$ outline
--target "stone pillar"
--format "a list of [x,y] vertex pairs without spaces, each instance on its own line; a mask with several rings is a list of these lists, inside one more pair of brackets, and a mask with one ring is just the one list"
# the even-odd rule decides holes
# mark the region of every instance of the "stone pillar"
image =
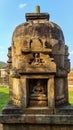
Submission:
[[48,104],[49,108],[54,108],[55,104],[54,99],[54,76],[51,76],[48,80],[48,85],[47,83],[48,91]]
[[35,13],[40,13],[40,6],[36,6],[35,11]]
[[27,107],[28,101],[27,95],[28,97],[27,90],[27,79],[26,78],[22,76],[20,80],[21,86],[20,84],[21,97],[21,101],[22,107],[23,109]]

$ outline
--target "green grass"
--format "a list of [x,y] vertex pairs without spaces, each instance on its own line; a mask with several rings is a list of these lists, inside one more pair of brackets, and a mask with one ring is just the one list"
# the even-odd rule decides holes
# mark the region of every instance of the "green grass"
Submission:
[[0,111],[1,111],[3,107],[7,104],[9,96],[9,92],[7,87],[1,86],[0,87]]
[[72,106],[73,104],[73,90],[70,90],[69,93],[69,102]]

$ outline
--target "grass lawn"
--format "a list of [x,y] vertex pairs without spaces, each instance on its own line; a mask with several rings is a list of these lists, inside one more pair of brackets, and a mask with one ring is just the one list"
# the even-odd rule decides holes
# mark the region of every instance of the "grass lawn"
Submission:
[[72,106],[73,104],[73,89],[71,90],[69,90],[69,102]]
[[1,86],[0,87],[0,111],[1,111],[3,107],[7,104],[9,96],[9,92],[7,87]]
[[[8,88],[3,86],[0,86],[0,112],[5,105],[6,107],[7,101],[8,103],[9,93]],[[73,89],[69,90],[69,102],[72,106],[73,104]]]

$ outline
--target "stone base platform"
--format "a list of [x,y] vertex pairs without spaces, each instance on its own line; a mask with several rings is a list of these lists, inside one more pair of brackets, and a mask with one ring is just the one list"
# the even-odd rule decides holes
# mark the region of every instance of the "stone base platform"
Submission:
[[[44,130],[73,130],[73,107],[69,106],[71,105],[67,105],[62,107],[61,106],[57,108],[52,109],[50,108],[51,109],[45,108],[35,108],[35,109],[33,108],[29,108],[25,109],[25,114],[21,113],[19,113],[19,109],[17,109],[18,113],[15,113],[16,111],[17,110],[13,108],[16,108],[14,107],[11,109],[10,110],[9,115],[8,113],[9,107],[7,111],[7,108],[4,109],[8,112],[6,114],[4,110],[3,112],[5,113],[0,114],[0,123],[3,124],[3,130],[17,130],[15,129],[20,130],[41,130],[39,129]],[[12,113],[13,109],[14,111],[14,113]]]
[[3,130],[17,130],[15,129],[20,130],[41,130],[39,129],[44,130],[73,130],[73,115],[48,115],[42,114],[44,115],[40,114],[21,114],[23,115],[17,114],[8,114],[10,115],[6,114],[0,114],[0,121],[3,125]]

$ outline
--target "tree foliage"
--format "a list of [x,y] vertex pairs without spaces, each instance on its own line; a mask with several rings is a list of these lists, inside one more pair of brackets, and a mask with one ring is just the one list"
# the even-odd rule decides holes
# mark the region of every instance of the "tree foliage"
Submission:
[[0,69],[4,67],[6,67],[7,64],[4,62],[0,61]]

